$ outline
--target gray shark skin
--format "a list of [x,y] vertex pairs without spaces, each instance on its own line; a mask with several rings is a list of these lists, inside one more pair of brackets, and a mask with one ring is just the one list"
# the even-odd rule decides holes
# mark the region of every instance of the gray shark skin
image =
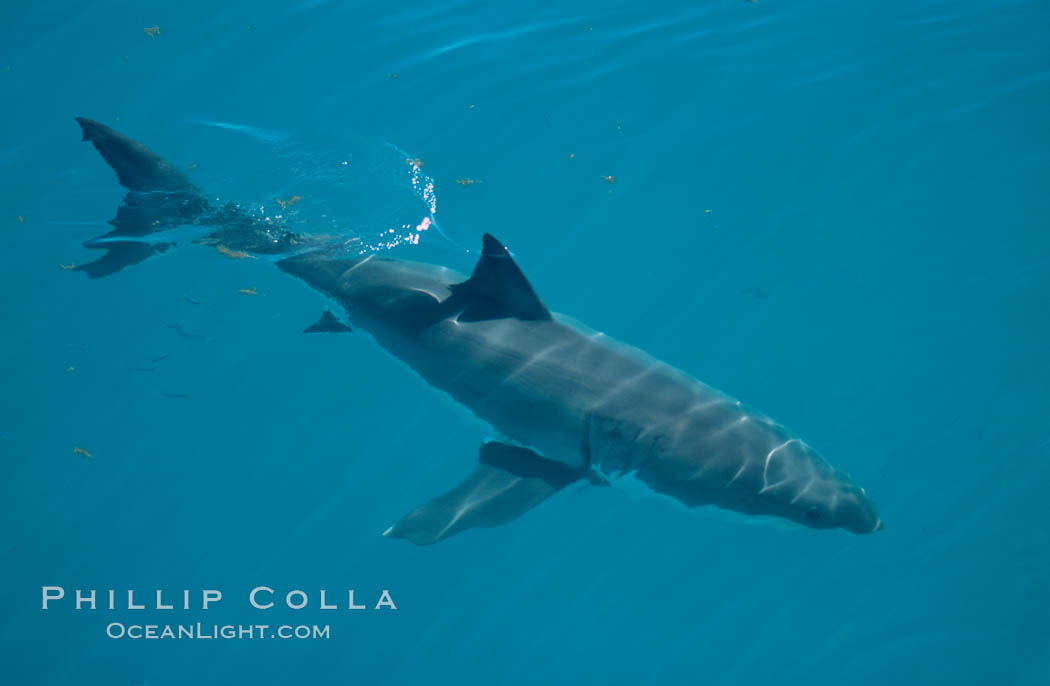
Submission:
[[[281,259],[276,266],[341,303],[351,324],[370,333],[383,348],[411,366],[428,384],[449,394],[507,440],[482,444],[476,469],[460,485],[413,510],[384,533],[425,546],[470,528],[496,526],[510,522],[570,483],[585,478],[598,485],[636,484],[692,507],[711,505],[747,514],[779,517],[816,529],[843,529],[861,535],[883,528],[876,507],[865,491],[785,428],[725,394],[636,349],[549,311],[499,240],[486,233],[480,259],[470,277],[445,267],[377,256],[347,257],[320,248]],[[109,136],[99,145],[100,129],[94,128],[92,141],[108,161],[133,156],[135,164],[114,165],[122,184],[132,189],[137,180],[124,178],[129,168],[151,180],[161,159],[130,139]],[[259,228],[245,221],[217,222],[214,213],[207,217],[231,249],[252,251],[259,246]],[[266,228],[276,245],[308,245],[310,239]],[[119,148],[107,156],[105,146]]]

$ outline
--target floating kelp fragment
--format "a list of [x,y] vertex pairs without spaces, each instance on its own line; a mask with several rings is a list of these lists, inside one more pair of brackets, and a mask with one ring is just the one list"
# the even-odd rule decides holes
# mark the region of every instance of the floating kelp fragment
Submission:
[[605,181],[606,184],[615,184],[616,182],[616,177],[612,175],[605,175],[600,177]]
[[144,33],[149,37],[155,37],[161,34],[161,30],[158,24],[151,27],[147,27],[143,29]]
[[217,252],[231,259],[255,259],[255,257],[243,251],[235,251],[224,245],[218,244],[216,247]]
[[78,447],[73,447],[73,454],[81,455],[87,458],[93,458],[92,454],[88,451],[82,448]]
[[257,288],[253,286],[253,287],[239,289],[238,292],[241,294],[253,296],[259,295],[258,294]]
[[275,200],[277,204],[284,208],[293,206],[302,200],[302,196],[298,195],[294,195],[287,200],[283,200],[277,197]]
[[482,181],[469,178],[463,178],[461,179],[456,179],[454,182],[464,187],[480,183]]

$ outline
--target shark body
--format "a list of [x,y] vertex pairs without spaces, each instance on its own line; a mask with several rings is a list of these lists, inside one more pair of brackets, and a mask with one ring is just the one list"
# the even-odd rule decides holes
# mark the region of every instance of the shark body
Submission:
[[[475,469],[456,487],[413,510],[384,533],[423,545],[434,543],[469,528],[500,525],[512,521],[567,485],[583,478],[600,485],[617,485],[629,481],[692,507],[711,505],[747,514],[780,517],[817,529],[841,528],[862,535],[883,527],[875,506],[864,490],[781,425],[727,395],[642,352],[551,312],[537,295],[507,249],[493,236],[485,234],[481,256],[471,276],[445,267],[378,256],[350,257],[322,249],[309,250],[310,239],[259,223],[229,207],[213,210],[183,175],[141,145],[94,121],[79,119],[85,138],[97,147],[130,191],[122,207],[148,207],[159,198],[162,220],[152,219],[146,233],[164,230],[173,223],[197,223],[215,227],[208,237],[235,250],[288,254],[290,247],[307,248],[277,262],[277,267],[340,302],[351,324],[370,333],[382,347],[408,364],[430,384],[462,403],[506,440],[483,443]],[[134,248],[138,234],[125,235],[116,221],[105,247],[127,240],[129,255],[146,259]],[[172,196],[181,212],[171,218]]]

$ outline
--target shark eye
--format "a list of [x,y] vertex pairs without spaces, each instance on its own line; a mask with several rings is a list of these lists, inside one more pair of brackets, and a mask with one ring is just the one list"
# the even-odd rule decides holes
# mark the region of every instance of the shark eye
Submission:
[[817,507],[811,507],[806,510],[806,516],[811,520],[815,521],[821,519],[821,514]]

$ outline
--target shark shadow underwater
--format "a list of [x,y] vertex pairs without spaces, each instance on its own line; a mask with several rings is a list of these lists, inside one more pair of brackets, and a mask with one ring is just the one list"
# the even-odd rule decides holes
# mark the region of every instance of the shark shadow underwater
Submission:
[[494,236],[485,234],[481,256],[470,277],[445,267],[378,256],[349,256],[310,237],[245,214],[232,205],[213,207],[183,173],[137,142],[97,122],[78,117],[85,141],[91,141],[128,191],[107,235],[84,243],[86,247],[107,250],[99,260],[75,268],[96,279],[141,262],[175,245],[149,238],[180,225],[198,225],[208,231],[202,242],[224,245],[231,250],[276,256],[276,267],[340,302],[352,325],[369,332],[384,349],[407,363],[430,385],[449,394],[506,439],[482,443],[474,470],[458,485],[408,513],[383,534],[422,545],[434,543],[467,529],[510,523],[564,487],[582,479],[598,485],[642,487],[691,507],[712,505],[745,514],[778,517],[816,529],[843,529],[862,535],[883,528],[877,509],[864,490],[784,427],[725,394],[648,355],[549,311],[506,249]]

